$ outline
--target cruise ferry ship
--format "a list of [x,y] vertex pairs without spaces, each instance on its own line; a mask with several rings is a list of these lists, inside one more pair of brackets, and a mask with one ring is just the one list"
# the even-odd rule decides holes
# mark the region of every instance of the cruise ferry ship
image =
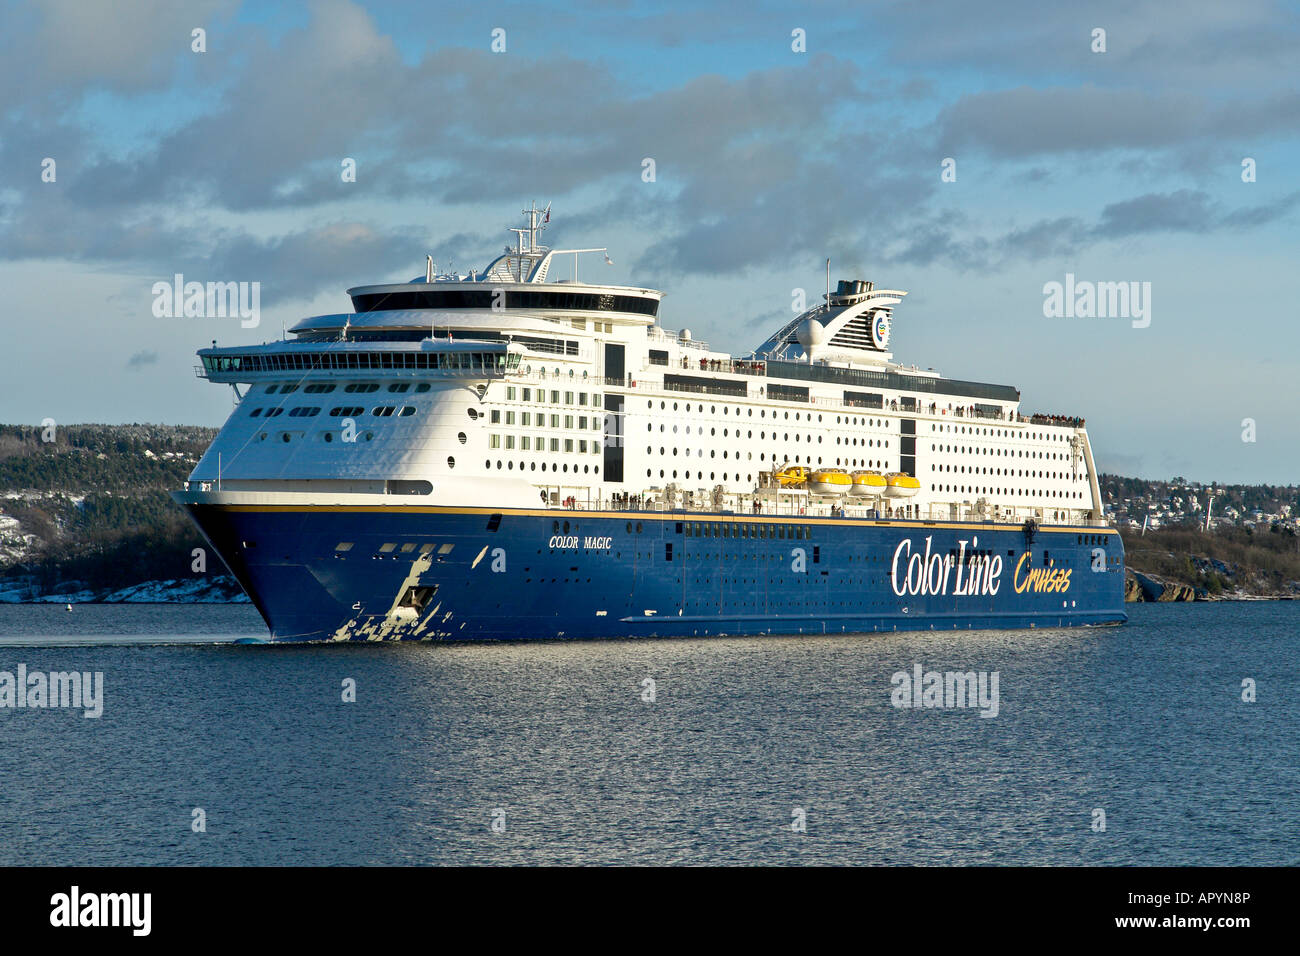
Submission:
[[663,292],[577,280],[579,257],[605,249],[556,249],[541,243],[550,213],[532,206],[503,254],[478,272],[440,274],[431,259],[412,282],[352,287],[350,312],[305,318],[275,343],[200,349],[198,376],[234,388],[237,407],[176,497],[264,616],[272,639],[288,641],[456,640],[851,633],[925,629],[1066,627],[1123,623],[1123,542],[1106,521],[1084,419],[1025,412],[1015,387],[955,379],[892,360],[893,315],[907,293],[854,279],[827,285],[825,299],[781,327],[747,357],[735,357],[658,323]]

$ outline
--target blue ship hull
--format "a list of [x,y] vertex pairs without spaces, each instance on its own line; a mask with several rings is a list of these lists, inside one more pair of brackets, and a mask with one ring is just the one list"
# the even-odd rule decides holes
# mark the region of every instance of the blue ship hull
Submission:
[[191,516],[259,608],[275,640],[463,640],[851,633],[928,629],[1062,627],[1123,623],[1124,552],[1120,536],[1110,529],[1047,526],[1029,530],[1003,524],[724,514],[501,510],[477,508],[327,505],[241,505],[185,503]]

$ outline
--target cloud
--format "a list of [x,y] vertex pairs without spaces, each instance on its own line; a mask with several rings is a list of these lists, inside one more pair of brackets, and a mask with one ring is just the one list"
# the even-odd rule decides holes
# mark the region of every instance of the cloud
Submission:
[[[1064,72],[1106,64],[1108,72],[1074,86],[1033,83],[955,93],[944,76],[879,71],[869,59],[835,54],[871,30],[874,55],[900,57],[917,26],[888,4],[877,19],[846,13],[808,55],[752,59],[753,68],[642,79],[578,46],[536,57],[514,30],[509,55],[435,42],[415,50],[349,0],[319,0],[304,18],[270,25],[235,20],[233,4],[214,0],[183,16],[151,1],[120,20],[98,11],[61,33],[74,8],[62,0],[20,13],[30,42],[0,41],[49,91],[24,84],[0,120],[0,163],[8,186],[0,226],[0,257],[114,264],[150,274],[180,272],[264,280],[266,300],[309,297],[337,285],[420,273],[425,251],[442,261],[466,253],[446,241],[429,250],[426,227],[409,224],[431,209],[448,215],[499,197],[555,199],[573,233],[636,229],[639,249],[626,261],[657,283],[692,275],[743,276],[807,259],[996,269],[1017,260],[1064,256],[1093,243],[1146,234],[1254,228],[1289,214],[1295,199],[1227,211],[1206,185],[1179,182],[1166,152],[1203,167],[1227,137],[1292,135],[1300,119],[1300,95],[1278,83],[1249,97],[1192,84],[1129,85],[1141,70],[1139,48],[1163,57],[1163,34],[1119,4],[1111,9],[1112,59],[1070,53]],[[1077,19],[1052,11],[1023,21],[942,2],[931,26],[955,63],[1030,39],[1041,46],[1021,66],[1050,58],[1051,44],[1077,44]],[[953,200],[939,187],[935,157],[975,152],[1024,168],[1019,180],[1042,191],[1043,202],[983,215],[981,196]],[[1152,183],[1150,192],[1094,210],[1050,204],[1080,174],[1075,161],[1042,158],[1113,152]],[[86,98],[113,91],[115,108],[139,115],[159,89],[194,99],[133,149],[115,148],[110,117],[97,118]],[[189,29],[197,22],[212,22],[208,55],[188,53]],[[464,234],[460,225],[448,229],[473,250],[498,248],[497,237]],[[1224,59],[1269,49],[1230,33]],[[34,156],[59,159],[59,183],[42,184]],[[1193,46],[1210,34],[1179,24],[1168,42]],[[92,35],[120,39],[119,47],[78,55]],[[602,35],[634,14],[598,14],[594,28]],[[675,37],[692,13],[673,10],[660,26]],[[1276,21],[1268,5],[1250,1],[1246,14],[1263,25]],[[356,183],[339,177],[345,156],[357,160]],[[655,159],[656,181],[642,182],[642,159]],[[679,36],[683,49],[725,41]],[[989,15],[1009,33],[987,30]],[[762,33],[745,26],[746,43]]]
[[1166,92],[1088,86],[1036,88],[1029,86],[967,94],[941,111],[935,124],[935,138],[946,155],[956,155],[969,148],[1002,158],[1027,158],[1059,153],[1172,148],[1199,141],[1244,140],[1274,134],[1292,135],[1300,112],[1300,93],[1289,92],[1222,103],[1207,95],[1182,90]]
[[1168,193],[1150,193],[1106,206],[1091,234],[1099,238],[1114,238],[1154,232],[1198,233],[1221,229],[1240,229],[1263,225],[1283,217],[1300,203],[1300,193],[1292,193],[1275,202],[1225,211],[1204,192],[1183,189]]
[[141,350],[131,355],[125,363],[125,368],[129,370],[137,371],[148,365],[155,365],[158,361],[159,357],[157,352],[150,350]]

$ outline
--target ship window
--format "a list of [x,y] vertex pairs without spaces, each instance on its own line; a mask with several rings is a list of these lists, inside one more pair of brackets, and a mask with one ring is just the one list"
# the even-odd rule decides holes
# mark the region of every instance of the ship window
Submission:
[[253,410],[250,417],[259,417],[262,413],[264,409],[260,407]]
[[332,384],[325,384],[317,383],[308,385],[304,390],[306,393],[319,394],[326,394],[334,391],[336,386]]
[[385,543],[380,546],[379,553],[388,553],[393,551],[396,547],[396,543]]
[[416,386],[416,391],[421,393],[428,392],[432,387],[427,383],[421,383]]
[[404,406],[401,410],[401,417],[409,417],[415,414],[416,408],[412,406]]
[[454,457],[449,456],[447,459],[447,465],[449,469],[453,469],[455,466],[455,461]]
[[410,387],[409,383],[395,383],[388,386],[388,391],[395,393],[403,393],[408,391]]
[[265,390],[266,394],[274,394],[277,390],[278,386],[275,384],[267,386]]
[[353,542],[341,542],[336,545],[335,552],[345,552],[351,550],[353,546]]

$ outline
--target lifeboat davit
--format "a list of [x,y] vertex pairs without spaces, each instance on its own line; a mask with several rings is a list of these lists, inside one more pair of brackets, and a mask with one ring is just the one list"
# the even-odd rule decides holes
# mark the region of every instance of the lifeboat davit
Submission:
[[808,480],[808,468],[801,466],[787,466],[775,471],[775,478],[782,487],[802,487]]
[[877,497],[884,493],[887,486],[886,478],[877,472],[869,471],[859,471],[852,474],[852,485],[850,489],[850,495],[857,497]]
[[809,488],[815,492],[823,494],[846,494],[851,490],[852,482],[850,475],[840,469],[820,469],[812,472],[809,481]]
[[885,494],[889,497],[911,497],[918,493],[920,486],[919,479],[903,473],[893,473],[886,476],[886,489]]

